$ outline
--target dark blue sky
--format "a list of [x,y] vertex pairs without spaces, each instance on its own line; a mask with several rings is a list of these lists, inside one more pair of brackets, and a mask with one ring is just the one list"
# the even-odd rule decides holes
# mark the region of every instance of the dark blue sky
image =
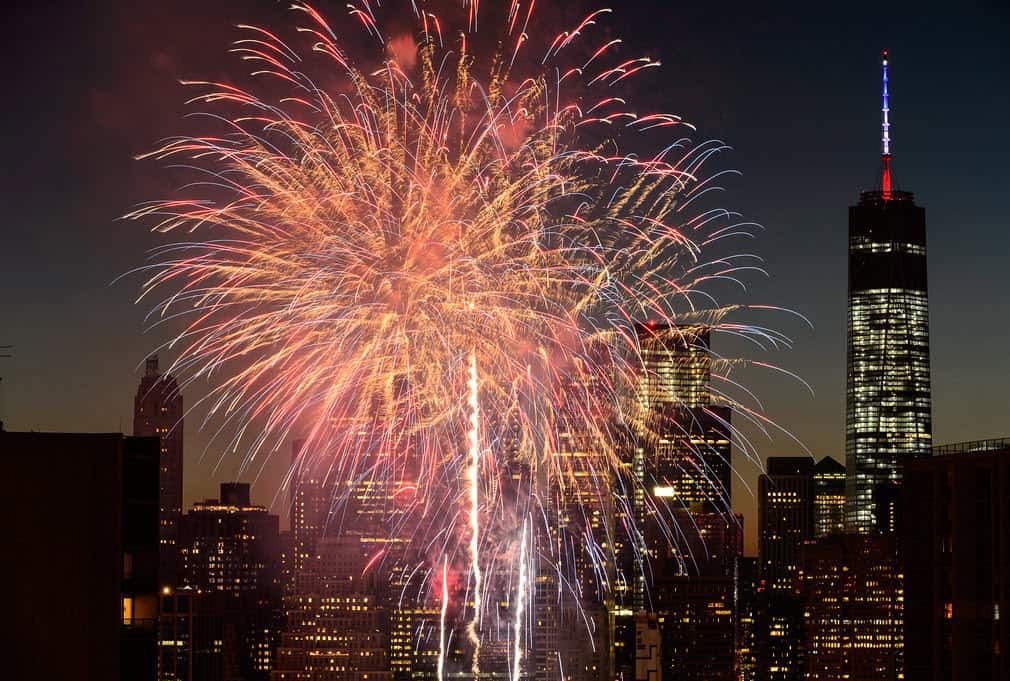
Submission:
[[[648,104],[680,114],[699,127],[699,138],[722,138],[735,149],[719,162],[744,174],[728,182],[722,202],[766,227],[752,249],[764,257],[771,278],[751,280],[750,301],[789,307],[811,319],[813,331],[789,315],[766,319],[795,339],[795,350],[764,357],[802,375],[815,388],[815,398],[795,382],[766,372],[748,371],[745,380],[763,397],[768,414],[796,434],[817,457],[843,451],[846,230],[847,207],[877,181],[879,145],[879,50],[891,50],[892,133],[897,181],[927,209],[935,437],[938,442],[1010,435],[1010,409],[1004,388],[1010,373],[1010,266],[1010,207],[1007,200],[1010,151],[1010,10],[999,3],[849,3],[656,2],[625,0],[615,4],[614,28],[634,50],[659,57],[665,66],[639,81]],[[186,77],[230,78],[242,69],[225,51],[236,22],[290,23],[285,1],[141,3],[101,0],[95,3],[23,3],[6,11],[3,183],[4,226],[0,243],[0,344],[15,343],[15,359],[0,361],[0,412],[9,429],[129,431],[138,366],[157,338],[141,334],[144,307],[133,306],[138,280],[110,286],[114,277],[143,262],[146,250],[161,242],[138,225],[114,220],[138,201],[167,195],[173,179],[154,164],[131,160],[161,137],[181,132],[185,93],[176,80]],[[215,493],[218,480],[236,475],[233,457],[213,473],[219,451],[198,462],[204,440],[195,422],[187,423],[187,501]],[[762,456],[796,453],[799,447],[783,436],[759,444]],[[253,491],[265,503],[275,494],[277,466],[272,466]],[[742,485],[735,494],[753,533],[753,504]],[[333,17],[342,13],[342,2],[316,3]],[[743,465],[740,472],[752,483],[757,471]]]

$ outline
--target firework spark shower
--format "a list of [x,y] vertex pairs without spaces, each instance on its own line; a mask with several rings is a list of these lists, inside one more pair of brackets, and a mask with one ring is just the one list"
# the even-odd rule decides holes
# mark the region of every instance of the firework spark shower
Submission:
[[[335,495],[350,504],[362,484],[393,505],[386,525],[390,534],[409,538],[400,557],[424,565],[421,599],[441,604],[439,675],[443,675],[447,613],[468,602],[474,675],[485,630],[514,635],[514,678],[519,676],[521,616],[532,611],[528,587],[536,570],[556,570],[564,586],[569,543],[594,544],[580,531],[561,541],[551,535],[556,501],[574,487],[589,487],[586,506],[612,504],[611,486],[622,468],[621,433],[637,420],[635,390],[642,363],[635,323],[698,324],[777,343],[775,332],[724,322],[733,308],[719,304],[706,287],[734,279],[754,263],[723,246],[750,231],[731,211],[703,206],[720,175],[705,169],[722,145],[689,141],[694,129],[672,114],[642,111],[632,104],[633,80],[660,65],[647,57],[630,57],[605,28],[614,13],[602,8],[566,25],[549,25],[526,1],[383,4],[358,0],[344,17],[325,17],[308,4],[295,4],[291,28],[244,27],[231,52],[251,65],[254,86],[189,81],[213,134],[171,139],[148,156],[187,166],[199,177],[181,196],[140,206],[128,216],[153,222],[155,230],[185,236],[155,253],[143,291],[158,318],[182,324],[173,373],[209,382],[208,416],[230,437],[229,448],[252,464],[292,436],[302,436],[314,465],[341,484]],[[611,547],[588,546],[606,591],[613,580]],[[582,432],[593,445],[579,456],[564,456],[563,430]],[[723,394],[719,398],[760,423],[761,415]],[[735,360],[715,360],[713,369],[727,379]],[[514,620],[501,603],[518,603]],[[528,542],[541,560],[526,559]]]

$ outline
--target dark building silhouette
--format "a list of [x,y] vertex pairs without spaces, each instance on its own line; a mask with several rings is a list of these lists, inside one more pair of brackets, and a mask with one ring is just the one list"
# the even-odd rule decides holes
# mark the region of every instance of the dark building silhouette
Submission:
[[223,655],[238,675],[224,677],[229,681],[234,678],[250,681],[268,678],[274,664],[283,616],[278,517],[269,513],[264,507],[251,504],[248,484],[226,483],[221,485],[221,498],[198,503],[181,519],[179,535],[182,584],[201,592],[218,595],[215,599],[207,598],[207,612],[218,608],[225,630]]
[[102,681],[155,679],[157,666],[158,561],[158,474],[159,444],[157,438],[125,438],[119,434],[0,433],[0,470],[8,486],[0,503],[0,527],[8,550],[0,575],[7,587],[7,612],[0,625],[0,641],[5,642],[4,677],[24,681],[63,679]]
[[929,456],[931,445],[931,405],[925,223],[924,210],[915,204],[911,193],[894,189],[891,164],[887,62],[886,52],[884,58],[882,182],[879,189],[862,193],[858,204],[849,209],[848,323],[846,438],[846,527],[853,531],[868,532],[876,528],[874,492],[879,484],[900,481],[900,463],[905,459]]
[[814,536],[819,537],[834,533],[843,532],[845,527],[844,519],[846,468],[830,456],[825,456],[814,466]]
[[772,457],[767,460],[766,473],[759,477],[758,506],[758,575],[762,583],[757,611],[758,665],[758,678],[764,680],[791,681],[803,678],[803,605],[796,593],[796,579],[799,563],[799,551],[803,543],[814,536],[814,460],[808,457]]
[[677,520],[676,530],[680,537],[686,573],[693,576],[722,577],[730,577],[734,575],[737,562],[743,553],[744,518],[742,514],[726,513],[699,513],[693,514],[681,510],[674,515]]
[[884,533],[893,534],[898,532],[902,522],[903,506],[902,482],[898,481],[880,483],[875,486],[873,493],[873,508],[876,531]]
[[906,678],[911,681],[1010,679],[1010,628],[1006,619],[1010,609],[1010,439],[959,443],[935,448],[933,458],[905,462],[903,485],[904,514],[901,532],[905,581],[905,607]]
[[[798,585],[804,602],[805,622],[804,659],[805,679],[809,681],[834,681],[841,678],[856,681],[891,681],[902,678],[903,638],[902,624],[904,603],[901,568],[898,561],[893,535],[832,534],[808,543],[802,547]],[[926,652],[910,648],[911,656]]]
[[159,681],[228,681],[244,678],[240,660],[235,653],[241,649],[238,629],[229,617],[231,595],[216,591],[203,591],[190,587],[173,588],[164,586],[161,596],[161,608],[159,618]]
[[163,585],[175,586],[178,578],[178,528],[183,506],[183,462],[184,410],[183,399],[174,377],[159,372],[157,354],[147,359],[145,373],[140,382],[134,401],[134,415],[133,432],[134,436],[157,437],[161,439],[160,468],[160,539],[162,550],[160,575]]
[[732,577],[672,577],[656,576],[653,585],[653,596],[661,641],[661,663],[662,677],[687,681],[734,681],[736,668],[735,581]]
[[757,559],[753,557],[742,557],[737,560],[736,577],[736,668],[738,681],[756,681],[758,672],[758,632],[757,628],[759,600],[763,587],[759,577]]

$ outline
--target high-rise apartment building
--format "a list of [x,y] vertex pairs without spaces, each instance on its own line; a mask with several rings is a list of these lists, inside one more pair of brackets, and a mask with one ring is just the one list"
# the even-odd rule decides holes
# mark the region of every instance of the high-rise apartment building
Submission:
[[815,465],[813,473],[814,485],[814,536],[819,537],[834,533],[842,533],[845,528],[845,490],[846,474],[845,467],[830,456],[826,456]]
[[183,506],[183,462],[184,410],[183,399],[176,380],[172,376],[160,373],[157,354],[147,359],[145,373],[140,382],[134,401],[134,415],[133,432],[134,436],[157,437],[161,438],[160,465],[160,540],[162,548],[161,554],[160,579],[164,585],[175,586],[178,575],[178,528]]
[[905,580],[905,608],[906,678],[910,681],[1001,680],[1010,678],[1010,628],[1006,622],[1010,611],[1010,438],[960,443],[935,448],[932,458],[905,462],[902,493],[904,510],[900,533]]
[[393,677],[389,657],[389,634],[376,599],[375,574],[366,572],[368,557],[359,535],[346,531],[339,536],[325,536],[318,542],[314,555],[305,563],[299,591],[288,597],[287,623],[278,652],[277,665],[270,677],[273,681],[390,681]]
[[733,577],[657,576],[652,584],[652,596],[661,636],[661,677],[687,681],[734,681],[736,668],[735,581]]
[[159,652],[158,681],[240,681],[245,678],[240,660],[234,652],[241,650],[240,629],[236,627],[232,614],[231,595],[218,591],[205,591],[191,587],[162,587],[159,619]]
[[243,680],[267,679],[274,665],[282,615],[279,533],[279,518],[269,513],[265,507],[251,505],[248,484],[223,483],[220,499],[212,499],[196,504],[181,520],[179,536],[182,584],[204,592],[222,593],[221,604],[226,624],[236,632],[237,648],[224,653],[236,661]]
[[931,445],[931,405],[925,223],[924,210],[915,204],[911,193],[897,190],[893,181],[889,117],[888,62],[886,51],[883,60],[883,93],[882,180],[879,189],[862,193],[858,204],[849,209],[848,320],[846,439],[846,527],[855,532],[869,532],[876,527],[874,493],[880,484],[898,482],[902,460],[929,456]]
[[[804,545],[801,554],[798,584],[803,599],[805,619],[804,655],[805,680],[810,681],[834,681],[841,678],[856,681],[890,681],[903,678],[903,581],[893,535],[864,535],[851,533],[830,535]],[[911,655],[921,655],[927,651],[910,649]]]

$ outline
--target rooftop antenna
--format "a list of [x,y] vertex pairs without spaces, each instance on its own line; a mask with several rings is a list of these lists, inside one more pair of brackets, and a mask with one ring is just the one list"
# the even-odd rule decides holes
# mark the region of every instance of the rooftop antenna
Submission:
[[882,193],[885,200],[890,199],[892,190],[891,171],[890,128],[889,113],[888,70],[888,52],[885,48],[882,53],[882,162]]
[[[0,345],[0,358],[12,358],[13,356],[12,351],[14,346],[10,345]],[[0,432],[4,431],[2,418],[2,414],[0,414]],[[2,377],[0,377],[0,383],[2,383]]]

